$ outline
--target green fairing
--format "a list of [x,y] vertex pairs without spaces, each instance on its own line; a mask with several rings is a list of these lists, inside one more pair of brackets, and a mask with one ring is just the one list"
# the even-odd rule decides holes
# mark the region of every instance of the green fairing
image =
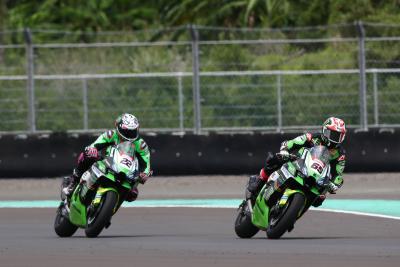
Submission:
[[[264,193],[266,188],[266,186],[264,186],[257,198],[255,204],[253,208],[252,218],[252,223],[259,228],[263,230],[267,229],[269,225],[269,215],[270,209],[268,205],[267,206],[267,201],[264,197]],[[287,197],[288,200],[292,194],[296,193],[298,193],[305,194],[300,190],[295,190],[287,189],[284,193]],[[303,182],[301,178],[295,177],[297,178],[293,178],[298,182],[303,185]]]
[[264,193],[266,188],[265,184],[263,188],[261,191],[256,200],[256,202],[253,208],[252,218],[252,223],[261,229],[265,230],[268,226],[269,222],[269,208],[264,197]]
[[[295,181],[299,183],[300,185],[304,186],[304,179],[298,176],[294,176],[296,177],[293,177]],[[294,163],[288,162],[288,171],[292,174],[295,172],[291,171],[295,168],[293,164]],[[318,189],[314,188],[311,188],[311,192],[312,192],[317,195],[319,195]],[[303,192],[299,191],[297,191],[301,193]]]
[[293,178],[295,179],[294,180],[299,183],[299,184],[303,186],[304,185],[304,181],[303,178],[302,178],[298,176],[297,176]]
[[114,191],[118,197],[119,199],[119,194],[117,190],[114,188],[110,187],[102,188],[104,187],[99,187],[96,194],[95,198],[93,199],[92,204],[94,204],[96,207],[99,204],[102,197],[106,192],[110,191]]
[[[100,171],[104,173],[104,175],[103,176],[109,179],[114,182],[115,182],[115,178],[113,174],[108,172],[106,172],[106,166],[104,162],[103,161],[99,161],[95,163],[97,167]],[[125,181],[123,181],[122,184],[122,186],[130,190],[132,186],[129,182]]]
[[[87,214],[85,205],[81,202],[78,191],[79,186],[74,192],[71,198],[71,201],[69,217],[70,221],[75,225],[83,228],[86,227],[87,223]],[[102,187],[98,188],[96,196],[93,201],[94,202],[98,199],[107,192],[109,191],[113,191],[117,193],[118,196],[119,194],[116,189],[109,187],[111,188],[100,188]],[[96,203],[96,205],[98,204],[100,203]]]
[[[113,174],[109,173],[108,173],[103,176],[109,179],[114,182],[115,182],[115,178]],[[123,181],[121,185],[126,188],[130,190],[132,186],[131,185],[129,182],[125,181]]]
[[[148,146],[145,141],[141,138],[136,139],[138,140],[133,141],[134,146],[136,151],[140,156],[142,158],[146,165],[146,167],[144,171],[145,173],[149,173],[151,169],[150,166],[150,152]],[[117,133],[115,130],[111,131],[112,130],[105,132],[98,137],[90,146],[91,147],[97,147],[97,145],[106,144],[117,144],[121,143]]]
[[80,187],[79,185],[75,190],[71,198],[71,202],[70,209],[69,218],[71,222],[72,223],[80,227],[85,227],[87,223],[86,209],[85,205],[81,202],[78,191]]

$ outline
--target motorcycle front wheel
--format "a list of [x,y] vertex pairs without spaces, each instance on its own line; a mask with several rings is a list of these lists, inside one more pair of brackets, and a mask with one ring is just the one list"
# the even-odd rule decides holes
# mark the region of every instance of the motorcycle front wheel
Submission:
[[114,212],[114,210],[117,205],[118,197],[116,192],[112,191],[108,191],[102,196],[102,200],[95,210],[91,211],[88,215],[87,221],[87,225],[85,229],[85,233],[87,237],[97,237],[106,225],[108,225]]
[[254,226],[251,220],[251,214],[249,210],[248,206],[246,202],[244,202],[240,207],[238,211],[238,214],[235,221],[235,232],[238,237],[243,238],[250,238],[254,236],[260,230],[255,226]]
[[61,204],[58,209],[54,223],[54,229],[57,235],[61,237],[69,237],[71,236],[77,231],[78,227],[72,224],[69,220],[69,218],[64,215],[63,214],[63,209],[65,209],[64,204]]
[[277,239],[281,237],[286,231],[292,228],[297,219],[300,212],[304,206],[306,200],[304,195],[300,193],[294,193],[288,202],[278,214],[270,218],[270,224],[266,232],[268,238],[273,239]]

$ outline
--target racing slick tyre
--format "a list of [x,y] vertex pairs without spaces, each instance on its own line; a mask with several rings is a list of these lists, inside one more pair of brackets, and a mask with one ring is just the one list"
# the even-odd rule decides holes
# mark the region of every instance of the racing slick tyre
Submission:
[[61,237],[69,237],[71,236],[77,231],[78,227],[72,224],[67,216],[63,214],[64,205],[63,204],[58,208],[56,217],[54,223],[54,229],[57,235]]
[[269,225],[266,232],[268,238],[273,239],[279,239],[287,230],[292,229],[298,217],[304,206],[306,200],[304,195],[300,193],[294,193],[287,203],[282,209],[279,213],[274,216],[271,216]]
[[251,220],[251,215],[250,211],[246,202],[244,202],[240,207],[238,211],[238,214],[235,221],[235,232],[238,237],[243,238],[250,238],[254,236],[260,230],[255,226],[254,226]]
[[102,199],[96,209],[90,212],[88,212],[87,225],[85,229],[85,233],[87,237],[97,237],[103,229],[105,227],[109,225],[111,220],[112,215],[114,214],[114,210],[117,205],[118,197],[116,191],[108,191],[103,195]]

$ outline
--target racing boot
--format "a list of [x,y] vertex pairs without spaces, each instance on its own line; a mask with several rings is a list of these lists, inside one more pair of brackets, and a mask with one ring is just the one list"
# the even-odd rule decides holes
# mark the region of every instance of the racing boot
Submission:
[[247,200],[250,199],[252,203],[253,205],[254,203],[256,198],[258,194],[258,193],[264,184],[264,181],[260,179],[258,175],[254,175],[250,176],[246,189],[246,198]]
[[135,187],[131,189],[128,193],[125,199],[126,201],[131,202],[136,200],[138,196],[139,192],[137,188]]
[[73,172],[74,173],[70,176],[64,177],[62,187],[62,197],[60,198],[65,199],[63,196],[63,194],[66,198],[70,198],[70,197],[75,189],[75,188],[79,182],[80,178],[80,176],[77,169],[74,169]]
[[268,180],[268,176],[265,172],[263,167],[260,172],[260,175],[254,175],[250,176],[249,181],[247,186],[246,195],[246,199],[251,199],[252,203],[254,203],[257,196],[261,189]]

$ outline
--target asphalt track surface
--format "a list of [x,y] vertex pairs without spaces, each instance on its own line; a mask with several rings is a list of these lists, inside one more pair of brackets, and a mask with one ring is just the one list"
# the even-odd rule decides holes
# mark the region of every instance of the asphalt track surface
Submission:
[[294,230],[279,240],[266,240],[265,233],[261,232],[251,239],[244,240],[236,237],[233,228],[235,209],[175,208],[125,208],[115,216],[109,229],[104,230],[100,237],[93,239],[87,239],[81,229],[71,238],[58,238],[53,231],[54,209],[45,208],[41,209],[0,209],[1,220],[0,233],[1,240],[0,251],[0,266],[168,266],[290,266],[400,266],[400,222],[396,220],[316,211],[311,211],[297,223]]
[[[268,240],[263,232],[259,232],[253,239],[240,239],[235,236],[233,225],[236,214],[235,209],[208,208],[139,208],[122,208],[114,217],[110,228],[103,231],[98,238],[88,239],[80,229],[72,238],[60,238],[54,233],[53,224],[56,210],[51,208],[19,209],[6,208],[0,209],[0,266],[42,266],[172,266],[176,267],[185,266],[326,266],[400,266],[400,220],[318,211],[310,211],[297,222],[293,231],[284,235],[280,240]],[[398,187],[392,190],[380,188],[387,193],[381,197],[388,196],[389,192],[396,198]],[[394,179],[390,186],[396,185],[398,180]],[[142,195],[146,198],[145,188]]]

